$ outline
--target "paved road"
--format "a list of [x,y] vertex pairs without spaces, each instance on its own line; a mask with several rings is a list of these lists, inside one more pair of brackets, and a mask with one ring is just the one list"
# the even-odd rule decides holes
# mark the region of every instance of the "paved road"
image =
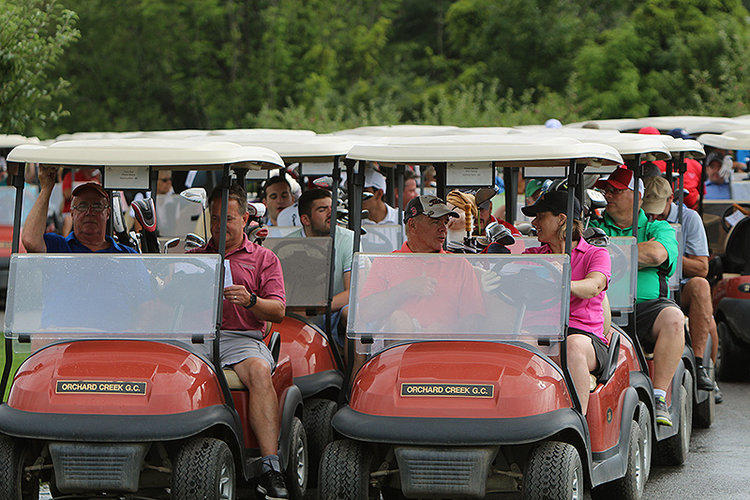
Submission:
[[686,463],[680,467],[654,467],[645,490],[647,500],[679,500],[688,499],[715,500],[746,499],[750,498],[750,488],[747,483],[750,477],[750,383],[722,383],[721,387],[725,396],[724,403],[716,406],[716,420],[710,429],[694,429],[691,441],[690,451]]

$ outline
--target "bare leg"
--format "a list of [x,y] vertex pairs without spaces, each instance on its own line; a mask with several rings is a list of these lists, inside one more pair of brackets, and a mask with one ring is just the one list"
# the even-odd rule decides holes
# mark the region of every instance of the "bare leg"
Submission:
[[710,327],[709,329],[712,340],[712,347],[711,358],[715,365],[718,352],[719,340],[716,323],[714,318],[715,317],[711,316],[710,321]]
[[656,339],[654,351],[654,367],[653,380],[654,388],[667,391],[677,367],[680,362],[684,347],[684,316],[680,308],[670,306],[662,310],[658,315],[652,326],[652,331]]
[[247,358],[233,367],[243,384],[248,388],[249,396],[249,404],[248,413],[251,427],[258,441],[262,456],[278,454],[279,421],[277,396],[272,383],[270,367],[265,360],[258,358]]
[[710,286],[707,280],[701,277],[694,277],[689,280],[682,289],[681,300],[683,309],[687,310],[690,322],[690,331],[694,352],[697,357],[703,357],[712,319],[713,312],[712,307]]
[[581,404],[583,414],[586,415],[589,398],[589,390],[590,372],[597,368],[597,363],[595,351],[591,339],[585,335],[577,334],[568,335],[567,342],[567,352],[568,368]]

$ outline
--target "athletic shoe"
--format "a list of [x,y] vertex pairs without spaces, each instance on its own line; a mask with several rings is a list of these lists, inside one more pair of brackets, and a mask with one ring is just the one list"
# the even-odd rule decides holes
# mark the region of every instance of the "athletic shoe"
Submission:
[[697,386],[699,390],[712,391],[714,388],[714,381],[710,377],[707,372],[704,366],[698,365],[696,370]]
[[266,500],[285,500],[289,498],[289,494],[285,482],[283,474],[274,470],[269,470],[260,476],[259,482],[256,490],[263,495]]
[[671,419],[666,403],[665,398],[661,397],[655,397],[655,415],[657,424],[671,427],[673,425]]
[[716,405],[717,404],[721,404],[723,401],[723,393],[719,387],[715,382],[713,390]]

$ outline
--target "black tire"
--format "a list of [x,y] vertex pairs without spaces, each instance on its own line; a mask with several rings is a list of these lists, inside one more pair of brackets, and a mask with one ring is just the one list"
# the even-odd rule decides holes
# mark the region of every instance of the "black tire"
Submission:
[[372,466],[372,454],[366,448],[364,444],[349,440],[339,440],[331,442],[324,450],[319,467],[318,490],[319,500],[361,500],[378,498],[378,494],[375,489],[370,487],[370,474]]
[[637,422],[633,420],[629,435],[626,468],[625,475],[621,478],[594,488],[591,493],[594,500],[641,500],[643,497],[643,491],[646,480],[643,475],[644,463],[645,456],[643,447],[642,432]]
[[31,452],[23,441],[0,435],[0,499],[38,500],[40,485],[38,476],[24,474],[24,468],[33,464],[34,458]]
[[[310,466],[310,470],[317,470],[323,451],[328,444],[333,441],[333,436],[332,419],[337,410],[337,406],[336,402],[326,399],[314,398],[304,402],[303,423],[307,435],[308,443],[308,451]],[[310,484],[316,482],[314,475],[308,478]]]
[[299,418],[293,417],[290,433],[288,451],[288,456],[285,477],[291,500],[302,500],[307,490],[308,478],[310,470],[308,456],[308,444],[305,430],[302,423]]
[[534,447],[529,454],[524,475],[521,498],[529,500],[534,499],[582,499],[584,490],[583,471],[582,464],[577,449],[569,443],[550,441],[539,444]]
[[716,371],[718,379],[722,381],[740,381],[747,377],[747,370],[744,365],[741,349],[734,340],[729,327],[724,321],[717,321],[717,330],[719,338],[719,342]]
[[681,398],[678,428],[677,434],[657,443],[655,450],[655,455],[659,464],[664,465],[682,465],[685,461],[689,451],[689,447],[692,424],[692,387],[693,385],[691,372],[686,371],[683,383],[680,387]]
[[213,438],[192,438],[184,443],[180,448],[173,462],[171,489],[172,498],[176,500],[234,500],[236,495],[236,480],[234,459],[228,445],[223,441]]
[[[709,428],[713,423],[715,416],[715,399],[713,391],[701,391],[704,392],[708,392],[707,396],[701,403],[696,400],[693,412],[693,425],[698,428]],[[704,361],[704,366],[710,377],[714,373],[713,362],[708,355]]]
[[653,424],[651,413],[647,405],[642,400],[638,405],[638,424],[641,430],[642,447],[643,451],[644,461],[642,473],[644,485],[650,476],[650,470],[653,457],[653,445],[654,441]]

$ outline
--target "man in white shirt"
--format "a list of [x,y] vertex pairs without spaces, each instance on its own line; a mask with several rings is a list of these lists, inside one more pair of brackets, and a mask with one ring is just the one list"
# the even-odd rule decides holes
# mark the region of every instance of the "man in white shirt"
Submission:
[[398,224],[398,210],[387,205],[383,199],[386,189],[386,180],[384,176],[372,167],[368,167],[365,173],[364,191],[373,195],[362,201],[362,208],[369,211],[369,217],[361,222],[364,224]]

